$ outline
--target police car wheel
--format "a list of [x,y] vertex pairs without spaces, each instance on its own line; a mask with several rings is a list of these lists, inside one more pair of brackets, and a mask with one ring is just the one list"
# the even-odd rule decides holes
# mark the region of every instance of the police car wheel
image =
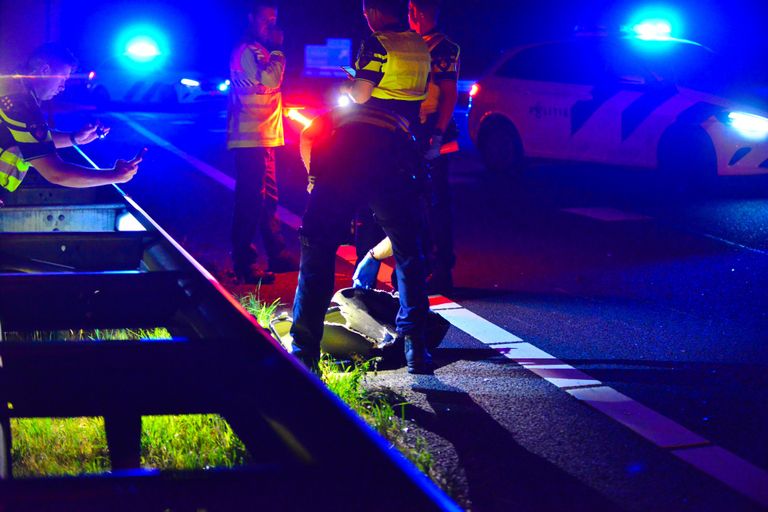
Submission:
[[700,127],[672,127],[663,135],[658,147],[658,168],[662,192],[670,196],[685,197],[702,196],[712,191],[716,183],[717,175],[717,161],[714,146],[708,134]]
[[479,149],[486,168],[493,172],[510,172],[517,173],[522,170],[523,158],[522,145],[518,131],[512,123],[504,119],[496,119],[487,120],[481,128],[478,137]]

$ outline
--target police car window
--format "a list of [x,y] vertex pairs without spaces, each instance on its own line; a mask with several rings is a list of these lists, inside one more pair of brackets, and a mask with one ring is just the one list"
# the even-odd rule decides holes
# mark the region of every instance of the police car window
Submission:
[[627,41],[619,47],[612,62],[621,73],[628,75],[635,73],[644,73],[649,82],[667,83],[709,92],[713,92],[721,90],[729,74],[724,66],[711,51],[699,45],[676,41],[658,42],[655,48],[647,42],[640,44],[636,42]]
[[589,44],[578,42],[564,42],[537,46],[526,49],[516,54],[506,61],[498,70],[496,74],[502,77],[551,82],[590,85],[605,79],[606,67],[604,60],[600,58],[597,48]]

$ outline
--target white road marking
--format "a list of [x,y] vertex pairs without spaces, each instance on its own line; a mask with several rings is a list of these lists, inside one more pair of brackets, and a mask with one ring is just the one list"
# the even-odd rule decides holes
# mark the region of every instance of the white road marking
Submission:
[[561,211],[606,222],[640,221],[652,220],[652,217],[631,212],[627,212],[612,208],[564,208]]
[[[518,364],[640,435],[660,448],[669,449],[670,453],[762,505],[768,507],[768,472],[705,439],[673,421],[580,371],[456,303],[442,296],[431,296],[432,309],[457,327]],[[234,179],[212,166],[185,152],[122,114],[113,115],[162,148],[178,156],[215,181],[234,191]],[[608,209],[567,209],[563,211],[607,221],[628,220],[648,220],[650,217]],[[297,229],[301,218],[281,207],[278,214],[283,222]],[[354,248],[341,246],[338,255],[354,266],[356,257]],[[393,268],[382,262],[380,274],[390,275]]]
[[[594,378],[485,319],[443,296],[430,296],[431,309],[441,315],[453,325],[507,358],[513,361],[577,399],[633,431],[658,447],[664,449],[699,470],[724,483],[737,492],[750,498],[763,506],[768,506],[768,471],[758,467],[642,404],[606,385]],[[382,262],[380,274],[390,275],[393,267]],[[355,260],[347,251],[343,258],[354,265]]]
[[[134,121],[124,114],[114,113],[112,115],[126,124],[161,148],[175,155],[184,160],[196,169],[216,182],[234,192],[235,184],[235,179],[215,167],[184,151],[163,138]],[[296,230],[301,224],[301,218],[282,206],[278,206],[277,215],[281,222]]]

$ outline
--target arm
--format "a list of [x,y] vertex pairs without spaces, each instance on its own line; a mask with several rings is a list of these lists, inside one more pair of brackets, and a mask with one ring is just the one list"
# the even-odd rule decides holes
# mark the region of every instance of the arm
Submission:
[[87,144],[99,138],[105,137],[109,133],[110,128],[105,126],[99,121],[92,123],[88,123],[79,130],[74,132],[64,132],[52,130],[51,132],[53,141],[56,148],[64,148],[73,146],[73,140],[79,145]]
[[357,79],[349,83],[345,83],[341,88],[342,93],[348,94],[353,101],[358,104],[364,103],[371,98],[375,86],[372,82],[362,79]]
[[267,87],[272,88],[276,88],[280,86],[283,79],[285,67],[285,57],[283,53],[279,51],[274,51],[269,54],[269,59],[266,63],[258,66],[257,76],[256,77],[258,81]]
[[64,132],[53,130],[51,132],[54,144],[57,149],[61,148],[72,147],[72,138],[75,134],[68,132]]
[[355,80],[342,86],[342,91],[348,94],[354,102],[359,104],[367,102],[371,97],[376,86],[380,83],[384,76],[383,69],[383,65],[387,58],[387,51],[376,36],[372,35],[361,44],[355,64],[356,74]]
[[440,90],[440,94],[438,102],[437,112],[438,116],[435,128],[442,133],[447,129],[454,112],[458,97],[458,85],[456,80],[442,80],[437,84]]
[[127,182],[137,173],[138,165],[142,159],[142,154],[130,161],[118,160],[113,169],[92,169],[65,162],[56,154],[51,154],[36,159],[30,162],[46,180],[52,183],[68,187],[78,188],[91,187],[109,184]]

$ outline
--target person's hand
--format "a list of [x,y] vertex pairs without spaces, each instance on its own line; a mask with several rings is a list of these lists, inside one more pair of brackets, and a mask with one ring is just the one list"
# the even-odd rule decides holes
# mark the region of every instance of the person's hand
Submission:
[[370,251],[363,259],[357,267],[353,275],[353,288],[366,288],[370,289],[375,287],[377,277],[381,262],[375,259]]
[[430,140],[430,144],[428,148],[424,154],[424,158],[428,161],[434,160],[440,156],[440,150],[442,146],[443,136],[438,134],[432,136]]
[[115,183],[124,183],[130,181],[138,171],[138,167],[142,160],[148,148],[143,148],[136,157],[130,160],[117,160],[113,169],[113,172],[115,176]]
[[99,120],[94,123],[89,123],[84,126],[73,134],[73,141],[79,145],[87,144],[97,139],[104,138],[109,133],[110,129],[109,127],[105,127]]

